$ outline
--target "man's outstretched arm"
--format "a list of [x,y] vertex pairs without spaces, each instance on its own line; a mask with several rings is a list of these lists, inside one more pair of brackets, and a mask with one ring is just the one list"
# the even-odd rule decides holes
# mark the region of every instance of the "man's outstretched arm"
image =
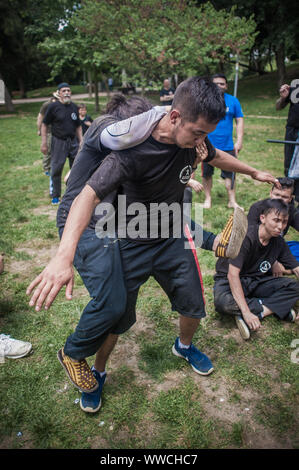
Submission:
[[227,153],[216,148],[216,154],[213,160],[209,161],[209,164],[226,171],[245,174],[250,176],[254,179],[262,182],[266,182],[270,184],[274,184],[278,188],[280,189],[280,185],[278,180],[270,173],[258,170],[257,169],[246,164]]
[[66,298],[71,301],[74,280],[73,261],[79,240],[83,232],[88,225],[94,209],[100,201],[91,187],[87,185],[73,202],[66,223],[60,243],[56,254],[51,260],[42,273],[33,280],[26,291],[27,295],[33,294],[28,305],[34,306],[38,312],[44,304],[46,310],[51,306],[57,295],[63,286],[66,285]]

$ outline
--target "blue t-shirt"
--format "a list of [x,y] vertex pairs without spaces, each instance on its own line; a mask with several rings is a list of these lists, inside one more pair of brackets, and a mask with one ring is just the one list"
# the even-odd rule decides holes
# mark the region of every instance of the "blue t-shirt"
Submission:
[[224,92],[224,96],[226,105],[226,114],[225,118],[218,123],[216,128],[213,132],[208,135],[209,139],[213,146],[221,150],[226,151],[230,151],[234,149],[233,136],[233,122],[234,118],[243,117],[243,112],[239,100],[235,97]]

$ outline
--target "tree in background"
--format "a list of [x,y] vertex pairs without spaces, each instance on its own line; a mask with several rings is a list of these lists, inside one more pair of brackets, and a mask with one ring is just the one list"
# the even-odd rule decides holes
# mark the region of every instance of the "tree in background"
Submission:
[[44,41],[46,37],[54,38],[59,36],[64,24],[66,24],[76,8],[77,3],[72,0],[58,0],[54,3],[43,0],[1,0],[0,7],[0,16],[2,20],[0,23],[0,70],[6,84],[10,91],[17,89],[21,91],[21,94],[24,98],[26,94],[26,89],[44,85],[50,74],[50,69],[46,57],[42,55],[38,47],[38,43]]
[[189,75],[206,73],[230,60],[231,54],[248,53],[254,42],[255,23],[251,17],[247,19],[236,17],[234,7],[229,11],[223,10],[217,11],[210,3],[198,7],[195,2],[186,0],[143,0],[142,7],[139,0],[85,0],[72,16],[69,23],[74,33],[72,37],[48,37],[40,46],[42,51],[48,55],[52,76],[58,74],[68,60],[78,67],[93,71],[94,77],[106,80],[111,73],[120,74],[124,68],[131,80],[136,81],[144,88],[149,82],[156,82],[160,86],[162,78],[177,73],[182,79]]
[[[265,67],[268,62],[272,68],[272,59],[275,57],[278,79],[278,86],[285,82],[286,78],[285,61],[286,57],[293,58],[298,57],[299,35],[299,26],[298,3],[291,0],[278,1],[276,0],[240,0],[236,2],[235,11],[236,14],[248,18],[253,15],[256,25],[257,34],[252,48],[250,52],[250,58],[248,68],[261,74],[265,73]],[[231,1],[227,0],[210,0],[216,9],[230,9]]]

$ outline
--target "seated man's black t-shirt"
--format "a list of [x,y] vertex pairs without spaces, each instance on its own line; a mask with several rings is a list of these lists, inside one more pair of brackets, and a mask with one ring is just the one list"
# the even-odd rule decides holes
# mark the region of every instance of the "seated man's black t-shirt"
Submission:
[[77,127],[81,125],[79,118],[78,107],[74,103],[64,104],[59,101],[57,101],[50,104],[47,109],[46,113],[42,122],[47,125],[51,125],[51,133],[57,138],[65,140],[68,138],[74,138],[76,135],[76,131]]
[[286,269],[293,269],[299,266],[298,262],[291,252],[284,239],[280,236],[271,238],[269,242],[266,246],[262,245],[258,235],[259,225],[256,224],[249,227],[245,238],[243,242],[238,256],[234,259],[219,258],[216,264],[216,268],[215,281],[219,278],[227,277],[229,265],[231,264],[240,269],[240,278],[245,277],[259,278],[260,277],[272,275],[272,267],[276,260],[284,265]]
[[[117,207],[118,213],[125,217],[117,217],[117,229],[119,238],[134,238],[125,230],[133,223],[137,213],[139,220],[139,226],[145,228],[140,235],[133,239],[140,242],[150,242],[163,238],[164,228],[168,229],[167,236],[173,236],[176,224],[181,224],[182,220],[178,221],[173,215],[172,209],[180,209],[183,202],[184,191],[194,169],[196,154],[195,149],[183,149],[174,144],[166,144],[156,141],[151,135],[145,142],[131,149],[111,153],[103,162],[87,183],[92,187],[101,201],[109,194],[117,189],[120,196],[125,196],[124,207]],[[215,156],[215,149],[206,137],[205,141],[208,149],[207,161],[213,160]],[[162,205],[165,212],[159,213],[156,220],[157,208]]]

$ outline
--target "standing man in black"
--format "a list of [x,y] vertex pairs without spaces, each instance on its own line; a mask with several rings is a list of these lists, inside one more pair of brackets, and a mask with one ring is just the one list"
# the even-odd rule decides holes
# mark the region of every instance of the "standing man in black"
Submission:
[[161,91],[160,92],[160,99],[161,105],[167,106],[171,106],[174,96],[175,90],[172,88],[171,88],[169,79],[165,79],[163,83],[163,87]]
[[41,146],[41,150],[44,155],[48,152],[47,139],[47,129],[50,124],[52,129],[51,154],[51,177],[53,186],[52,197],[52,205],[58,205],[61,194],[61,177],[66,158],[68,158],[70,167],[71,168],[82,139],[82,129],[77,106],[71,100],[71,90],[69,85],[65,82],[58,85],[58,93],[59,99],[57,102],[50,104],[44,117],[41,129],[42,142]]
[[[276,110],[280,110],[284,108],[289,104],[289,109],[287,121],[286,125],[285,140],[290,141],[296,141],[299,137],[299,80],[293,80],[290,85],[286,84],[282,85],[279,90],[280,96],[276,103]],[[288,176],[288,174],[295,148],[295,145],[291,144],[285,144],[284,151],[284,168],[285,176]],[[299,202],[299,180],[295,180],[294,194],[296,202]]]

